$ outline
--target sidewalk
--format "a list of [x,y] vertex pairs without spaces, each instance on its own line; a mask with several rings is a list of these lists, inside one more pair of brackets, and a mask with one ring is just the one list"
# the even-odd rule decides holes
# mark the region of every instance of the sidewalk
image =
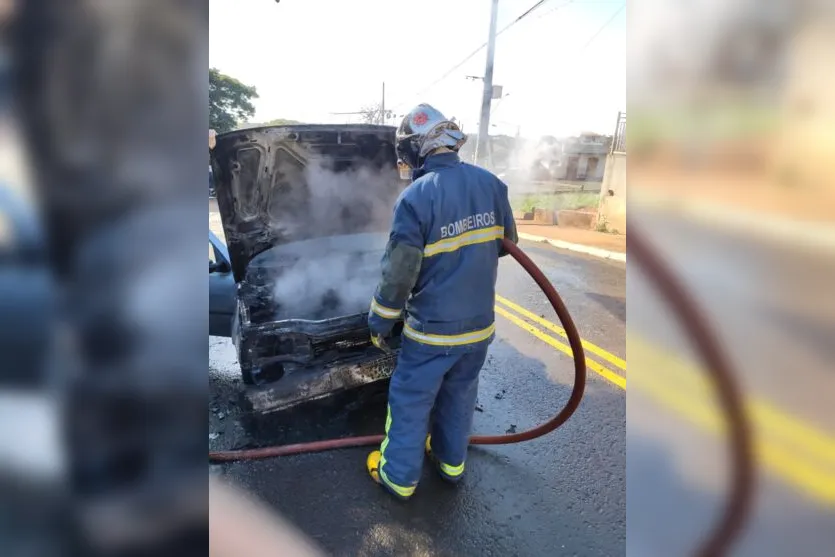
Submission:
[[[637,189],[631,193],[630,202],[633,206],[677,215],[698,221],[706,225],[733,230],[744,234],[757,236],[767,241],[774,241],[798,247],[835,251],[835,225],[828,219],[799,219],[797,213],[775,210],[767,211],[762,209],[762,205],[752,208],[720,202],[715,199],[705,199],[706,196],[692,196],[676,195],[661,190]],[[822,216],[827,214],[828,208],[824,208],[817,213]]]
[[546,242],[555,247],[565,249],[598,257],[620,261],[625,261],[626,255],[626,235],[611,234],[575,228],[535,224],[525,221],[516,220],[516,224],[520,239],[532,241]]
[[[698,205],[716,207],[729,211],[741,211],[760,215],[771,220],[778,220],[827,223],[835,224],[835,188],[823,187],[816,188],[780,186],[761,173],[736,173],[706,170],[686,172],[680,170],[637,167],[630,177],[634,184],[629,195],[644,200],[663,200],[684,205]],[[822,177],[822,185],[827,178]]]

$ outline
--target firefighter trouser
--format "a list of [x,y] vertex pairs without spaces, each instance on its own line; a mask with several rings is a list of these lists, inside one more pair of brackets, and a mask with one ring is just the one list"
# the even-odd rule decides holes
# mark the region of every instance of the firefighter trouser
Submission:
[[[443,473],[453,479],[462,475],[475,408],[479,373],[487,355],[488,343],[483,342],[448,353],[424,350],[407,340],[403,345],[389,388],[389,404],[386,425],[386,436],[381,446],[380,478],[389,488],[406,498],[413,493],[421,473],[426,435],[431,433],[431,449]],[[431,432],[429,430],[430,414],[432,418]]]

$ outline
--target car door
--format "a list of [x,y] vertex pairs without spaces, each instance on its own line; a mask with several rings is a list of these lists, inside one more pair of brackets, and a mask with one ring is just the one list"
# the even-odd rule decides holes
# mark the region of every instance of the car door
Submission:
[[231,264],[225,244],[214,234],[209,230],[209,335],[230,337],[231,333],[233,317],[236,310],[236,285],[233,278]]

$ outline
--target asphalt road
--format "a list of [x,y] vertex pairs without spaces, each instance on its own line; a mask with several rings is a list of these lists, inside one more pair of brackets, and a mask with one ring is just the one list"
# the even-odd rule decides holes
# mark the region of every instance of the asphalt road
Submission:
[[[428,465],[414,498],[406,504],[395,501],[367,478],[364,466],[367,449],[355,449],[256,462],[236,463],[213,467],[214,471],[259,496],[333,555],[523,555],[611,556],[624,554],[626,541],[626,435],[625,389],[596,373],[590,371],[585,399],[576,414],[561,429],[543,438],[524,444],[471,449],[464,483],[452,489],[434,476]],[[573,364],[564,351],[565,340],[536,320],[557,320],[534,284],[510,258],[501,261],[496,339],[480,378],[476,433],[498,433],[529,428],[550,417],[566,400],[573,384]],[[384,424],[385,393],[371,391],[282,416],[252,420],[240,415],[235,402],[239,384],[233,350],[226,340],[210,340],[212,405],[210,415],[210,448],[232,448],[382,432]],[[584,338],[599,348],[613,362],[625,357],[625,265],[523,242],[524,248],[560,291]]]
[[[758,478],[754,514],[735,555],[749,556],[794,555],[835,555],[835,426],[833,344],[835,337],[835,299],[830,292],[835,274],[832,255],[769,243],[756,235],[725,231],[717,227],[630,206],[630,220],[645,226],[650,239],[687,284],[720,337],[735,367],[748,402],[757,442]],[[685,555],[715,519],[728,488],[728,456],[710,391],[702,392],[698,360],[689,349],[687,339],[632,260],[628,273],[630,389],[628,439],[628,554],[646,556]]]

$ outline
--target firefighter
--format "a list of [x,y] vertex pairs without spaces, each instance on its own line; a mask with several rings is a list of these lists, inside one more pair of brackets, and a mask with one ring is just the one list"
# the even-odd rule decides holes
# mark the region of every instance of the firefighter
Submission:
[[425,451],[443,478],[454,483],[462,478],[477,395],[478,377],[494,335],[494,305],[498,260],[503,255],[502,238],[518,241],[506,185],[489,171],[460,161],[458,151],[467,139],[457,126],[432,106],[423,103],[406,114],[395,135],[398,164],[410,167],[412,182],[402,193],[395,204],[392,227],[382,265],[382,276],[372,301],[368,322],[374,346],[390,352],[393,326],[404,320],[400,354],[390,384],[385,441],[366,458],[370,477],[399,499],[408,499],[414,493],[420,474]]

